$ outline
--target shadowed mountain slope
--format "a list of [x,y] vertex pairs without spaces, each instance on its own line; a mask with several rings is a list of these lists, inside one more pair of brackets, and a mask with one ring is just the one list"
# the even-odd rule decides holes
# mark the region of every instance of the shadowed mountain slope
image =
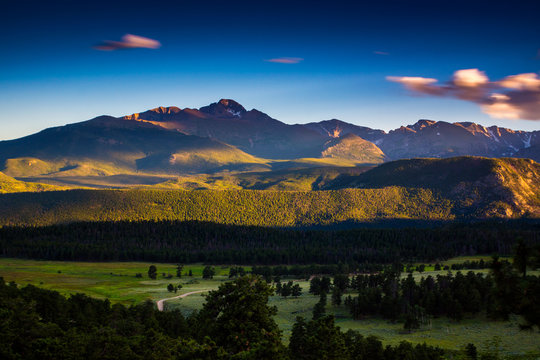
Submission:
[[530,215],[536,217],[540,216],[540,164],[530,159],[505,158],[497,159],[477,157],[456,157],[445,159],[422,159],[402,160],[390,162],[377,167],[358,176],[342,176],[337,178],[325,188],[335,189],[344,188],[381,188],[389,186],[396,186],[408,188],[428,188],[439,192],[460,206],[462,213],[476,212],[476,216],[515,216]]
[[151,124],[124,120],[106,116],[102,116],[88,121],[44,130],[39,133],[19,139],[0,142],[0,163],[4,163],[4,170],[7,174],[15,176],[32,176],[44,174],[59,173],[66,175],[109,175],[142,171],[168,173],[178,171],[191,172],[212,171],[229,167],[236,167],[239,163],[243,167],[253,164],[261,164],[262,161],[227,144],[212,139],[186,135],[174,130],[169,130]]

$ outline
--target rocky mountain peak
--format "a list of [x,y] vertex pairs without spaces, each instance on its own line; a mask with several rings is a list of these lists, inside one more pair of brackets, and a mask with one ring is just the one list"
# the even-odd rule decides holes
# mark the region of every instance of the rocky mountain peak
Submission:
[[415,131],[418,131],[431,126],[437,123],[437,121],[425,119],[420,119],[413,126],[407,126]]
[[200,108],[199,111],[208,114],[215,116],[222,117],[236,117],[240,118],[246,113],[246,109],[242,105],[235,101],[231,99],[220,99],[217,103],[213,103],[207,106]]

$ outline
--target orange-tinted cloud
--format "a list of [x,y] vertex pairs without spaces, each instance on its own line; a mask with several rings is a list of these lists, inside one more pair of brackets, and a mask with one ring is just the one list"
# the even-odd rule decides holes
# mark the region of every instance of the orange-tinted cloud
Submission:
[[265,61],[274,63],[289,64],[296,64],[304,60],[303,58],[293,57],[284,57],[280,58],[276,58],[265,60]]
[[525,73],[516,75],[508,76],[498,82],[501,87],[512,89],[521,90],[540,90],[540,78],[538,78],[537,74],[533,73]]
[[437,79],[432,78],[414,77],[402,77],[388,76],[385,78],[389,81],[401,83],[403,85],[408,89],[415,92],[432,95],[442,95],[443,90],[438,86],[432,84],[437,83]]
[[437,79],[418,77],[402,77],[388,76],[387,80],[400,83],[410,91],[421,94],[452,97],[477,103],[481,108],[483,112],[495,118],[535,120],[540,120],[540,79],[536,73],[527,73],[508,76],[501,80],[492,82],[483,72],[476,69],[465,69],[456,71],[451,80],[444,84],[437,84]]
[[94,46],[95,49],[105,51],[111,51],[123,49],[145,48],[152,49],[156,49],[161,47],[161,43],[156,40],[135,35],[127,34],[123,36],[121,41],[105,41],[98,45]]

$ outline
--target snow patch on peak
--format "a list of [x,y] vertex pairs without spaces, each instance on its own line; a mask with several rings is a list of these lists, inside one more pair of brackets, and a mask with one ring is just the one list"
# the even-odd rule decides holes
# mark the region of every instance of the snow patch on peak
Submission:
[[234,116],[238,117],[240,118],[241,116],[241,112],[243,111],[238,110],[240,111],[235,111],[229,108],[225,110]]
[[493,133],[492,129],[488,128],[487,129],[487,130],[491,138],[497,142],[500,142],[497,136]]
[[528,139],[522,140],[524,144],[524,148],[530,148],[531,146],[531,144],[532,134],[529,134]]

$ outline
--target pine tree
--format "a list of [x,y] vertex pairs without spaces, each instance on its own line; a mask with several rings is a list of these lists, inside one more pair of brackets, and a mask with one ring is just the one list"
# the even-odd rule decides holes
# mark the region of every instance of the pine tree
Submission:
[[295,284],[292,288],[292,292],[291,295],[297,298],[297,297],[301,296],[302,290],[302,289],[299,284]]
[[303,359],[308,352],[307,339],[307,332],[306,327],[307,325],[303,317],[298,316],[292,328],[291,336],[289,342],[289,353],[291,359]]
[[154,280],[157,278],[157,269],[155,265],[150,265],[148,272],[149,279],[150,278]]
[[182,276],[182,271],[184,266],[180,264],[178,264],[176,268],[176,276],[179,278],[183,277]]
[[327,302],[326,293],[322,292],[320,296],[319,302],[314,306],[313,311],[313,320],[317,320],[323,317],[326,313],[326,304]]
[[268,306],[268,297],[273,294],[273,290],[260,276],[248,275],[223,284],[216,290],[212,291],[206,296],[206,300],[202,310],[198,313],[197,318],[201,330],[200,339],[209,336],[219,345],[231,354],[244,354],[238,358],[282,359],[284,353],[284,349],[280,339],[281,333],[273,318],[277,311],[275,307]]

